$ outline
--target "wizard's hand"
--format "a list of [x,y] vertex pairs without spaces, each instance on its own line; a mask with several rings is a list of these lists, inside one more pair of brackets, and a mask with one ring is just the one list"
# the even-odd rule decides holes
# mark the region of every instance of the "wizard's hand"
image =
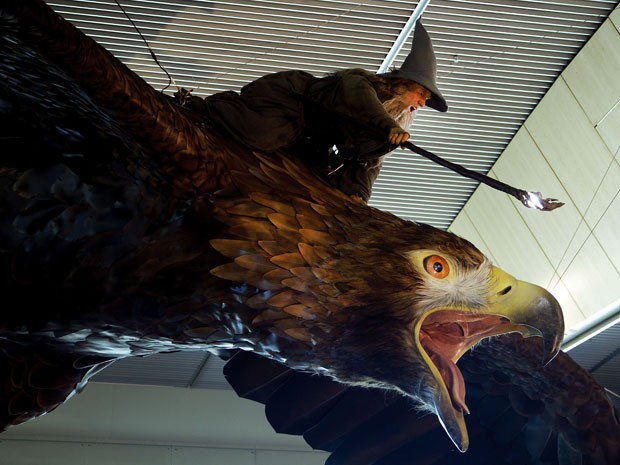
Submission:
[[408,140],[410,136],[409,132],[399,127],[394,127],[390,129],[388,137],[389,142],[394,145],[400,145]]

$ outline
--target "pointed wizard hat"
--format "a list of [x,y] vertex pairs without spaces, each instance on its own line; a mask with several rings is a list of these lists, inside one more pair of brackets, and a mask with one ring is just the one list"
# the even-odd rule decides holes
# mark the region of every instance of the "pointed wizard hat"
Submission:
[[412,42],[412,48],[399,70],[379,74],[382,76],[390,78],[401,78],[414,81],[422,85],[432,93],[431,97],[425,105],[441,112],[447,111],[448,107],[446,101],[437,87],[436,80],[437,69],[436,60],[431,40],[426,30],[419,19],[415,27]]

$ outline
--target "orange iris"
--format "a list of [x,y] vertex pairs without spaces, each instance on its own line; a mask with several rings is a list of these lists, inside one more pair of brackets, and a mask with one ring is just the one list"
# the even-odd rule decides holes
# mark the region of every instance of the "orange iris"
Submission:
[[424,266],[426,271],[432,276],[438,279],[442,279],[446,277],[449,273],[449,267],[448,263],[445,258],[438,255],[433,255],[424,259]]

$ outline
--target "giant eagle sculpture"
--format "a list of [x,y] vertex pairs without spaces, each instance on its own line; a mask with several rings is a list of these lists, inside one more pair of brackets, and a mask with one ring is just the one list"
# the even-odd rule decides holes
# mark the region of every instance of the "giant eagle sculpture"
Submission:
[[303,435],[311,446],[332,452],[330,464],[620,464],[620,428],[616,412],[601,386],[558,348],[564,331],[561,310],[553,297],[541,288],[518,280],[494,267],[471,243],[450,233],[402,219],[354,201],[330,187],[299,162],[276,154],[256,153],[217,132],[213,127],[150,86],[39,0],[0,0],[0,283],[3,299],[0,321],[0,428],[10,427],[50,411],[81,389],[92,375],[119,358],[190,349],[204,349],[230,359],[225,374],[240,395],[265,403],[268,417],[278,431]]

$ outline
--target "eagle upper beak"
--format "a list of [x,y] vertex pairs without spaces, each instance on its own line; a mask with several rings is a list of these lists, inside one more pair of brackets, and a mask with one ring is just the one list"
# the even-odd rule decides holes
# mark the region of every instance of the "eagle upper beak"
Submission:
[[[416,340],[419,348],[437,383],[437,388],[433,393],[433,401],[439,420],[451,439],[460,451],[465,452],[469,444],[468,435],[463,413],[469,413],[464,401],[465,389],[463,378],[455,364],[466,351],[481,340],[488,337],[513,332],[520,332],[524,337],[537,336],[542,337],[544,352],[542,359],[543,365],[552,360],[559,351],[564,332],[564,323],[561,308],[556,299],[542,287],[518,280],[496,267],[491,267],[489,285],[485,307],[472,310],[462,308],[441,308],[430,311],[416,327]],[[454,325],[459,325],[462,336],[454,338]],[[442,327],[450,328],[450,335],[442,336]]]
[[512,324],[520,327],[519,331],[524,337],[537,336],[542,337],[544,350],[543,359],[544,366],[550,362],[559,352],[564,333],[564,321],[561,307],[557,300],[545,289],[539,286],[518,280],[498,268],[492,267],[492,286],[489,293],[488,308],[487,313],[506,317]]

